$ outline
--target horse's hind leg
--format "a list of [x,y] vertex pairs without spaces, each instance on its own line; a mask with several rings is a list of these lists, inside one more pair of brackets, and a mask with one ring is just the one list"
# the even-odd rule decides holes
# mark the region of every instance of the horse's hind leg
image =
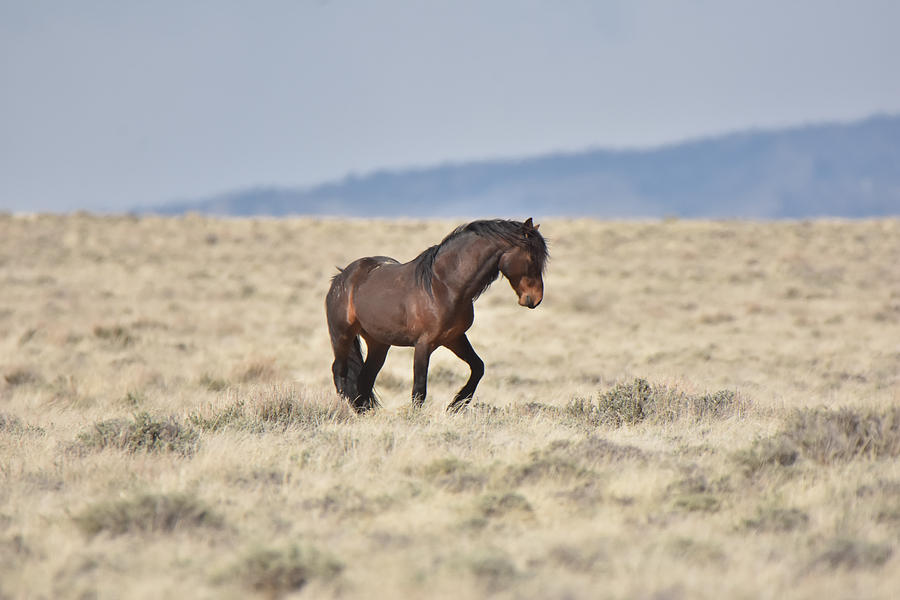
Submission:
[[447,409],[448,411],[457,412],[469,404],[477,386],[484,373],[484,363],[475,352],[465,334],[449,343],[443,344],[458,357],[467,363],[471,370],[470,377],[464,386],[460,389]]
[[326,300],[326,312],[328,328],[334,355],[332,369],[334,384],[338,394],[354,402],[358,395],[357,384],[359,371],[362,365],[362,357],[357,336],[359,326],[353,322],[349,295],[345,280],[348,274],[346,270],[334,278]]
[[358,396],[355,407],[359,412],[377,407],[377,402],[373,393],[373,388],[375,380],[385,361],[390,346],[367,339],[366,341],[367,349],[366,358],[358,379]]
[[[335,358],[332,364],[332,370],[334,383],[337,393],[344,397],[349,398],[352,391],[348,389],[347,382],[349,355],[352,349],[352,339],[348,342],[339,341],[338,343],[333,343],[333,349]],[[357,394],[353,393],[354,397]]]

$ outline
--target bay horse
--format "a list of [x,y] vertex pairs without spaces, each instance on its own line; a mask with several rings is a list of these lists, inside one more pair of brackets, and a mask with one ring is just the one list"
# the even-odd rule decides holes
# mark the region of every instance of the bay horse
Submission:
[[[471,368],[470,377],[446,409],[456,412],[468,405],[484,372],[484,364],[472,347],[466,335],[474,320],[474,301],[503,273],[518,296],[518,304],[533,309],[541,303],[543,296],[543,274],[549,255],[546,242],[529,217],[525,222],[509,220],[478,220],[457,227],[440,242],[405,264],[386,256],[363,257],[351,263],[334,276],[325,302],[328,327],[334,354],[332,369],[336,391],[361,413],[379,406],[373,391],[375,379],[383,365],[390,346],[414,346],[412,404],[420,408],[426,399],[427,373],[430,356],[440,345],[446,347]],[[364,361],[359,337],[366,341],[367,353]]]

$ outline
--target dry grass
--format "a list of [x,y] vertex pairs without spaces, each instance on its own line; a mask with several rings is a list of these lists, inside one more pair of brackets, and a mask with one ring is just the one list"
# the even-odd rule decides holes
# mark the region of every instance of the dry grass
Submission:
[[357,417],[333,394],[322,301],[334,268],[363,255],[386,254],[407,260],[451,230],[451,222],[118,218],[4,216],[0,223],[0,597],[446,597],[546,598],[893,597],[900,588],[900,221],[743,223],[550,221],[543,224],[553,251],[542,307],[523,311],[503,280],[479,300],[470,337],[488,367],[472,408],[456,416],[443,410],[467,375],[464,365],[443,349],[433,355],[427,407],[410,410],[411,351],[392,349],[378,383],[383,409]]

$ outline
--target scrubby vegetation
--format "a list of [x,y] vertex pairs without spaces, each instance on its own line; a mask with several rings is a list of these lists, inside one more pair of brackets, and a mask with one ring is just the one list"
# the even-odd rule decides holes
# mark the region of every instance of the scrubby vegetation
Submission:
[[900,455],[900,407],[892,406],[882,410],[865,409],[859,410],[843,407],[836,409],[820,408],[796,410],[788,415],[784,426],[777,434],[757,440],[752,446],[737,453],[736,458],[751,473],[769,465],[790,466],[800,459],[806,459],[825,465],[861,458],[895,458]]
[[333,393],[322,300],[335,266],[369,253],[408,259],[443,236],[454,223],[182,218],[0,217],[0,598],[178,597],[437,598],[546,598],[895,597],[900,585],[900,350],[899,222],[713,223],[670,221],[659,223],[546,222],[554,254],[541,307],[524,312],[501,281],[480,298],[470,338],[487,366],[473,405],[458,415],[444,409],[469,372],[449,351],[433,354],[428,402],[422,410],[410,408],[411,352],[393,348],[377,385],[383,408],[359,417]]
[[72,517],[76,524],[87,536],[94,536],[101,532],[107,532],[112,535],[120,535],[131,532],[169,532],[174,530],[195,527],[221,527],[222,519],[207,506],[194,497],[180,493],[174,494],[151,494],[145,493],[129,498],[112,501],[102,501],[88,506]]
[[748,407],[748,402],[731,390],[720,390],[714,393],[690,394],[668,385],[652,384],[642,378],[638,378],[629,383],[617,384],[610,389],[600,393],[596,406],[590,405],[586,411],[592,413],[596,411],[594,417],[598,423],[611,426],[634,425],[645,421],[654,424],[660,424],[682,420],[698,421],[715,418],[724,418],[743,415]]

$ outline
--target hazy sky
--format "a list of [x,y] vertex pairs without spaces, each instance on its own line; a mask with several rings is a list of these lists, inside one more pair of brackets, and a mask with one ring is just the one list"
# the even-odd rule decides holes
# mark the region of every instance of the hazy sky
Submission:
[[0,210],[120,209],[192,198],[254,185],[304,185],[381,168],[609,146],[644,146],[739,129],[859,118],[875,112],[900,113],[900,2],[804,0],[698,1],[552,1],[548,0],[414,1],[92,1],[0,0]]

